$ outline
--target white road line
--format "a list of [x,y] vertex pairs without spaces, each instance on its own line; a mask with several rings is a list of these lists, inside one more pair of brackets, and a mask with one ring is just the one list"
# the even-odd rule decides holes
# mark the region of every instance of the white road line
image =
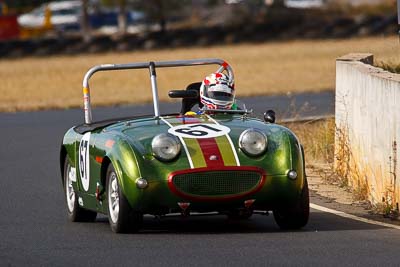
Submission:
[[354,220],[370,224],[377,225],[381,226],[395,229],[400,230],[400,226],[381,222],[368,219],[349,214],[339,211],[331,209],[321,206],[311,203],[310,204],[310,208],[329,213],[334,214],[338,216]]

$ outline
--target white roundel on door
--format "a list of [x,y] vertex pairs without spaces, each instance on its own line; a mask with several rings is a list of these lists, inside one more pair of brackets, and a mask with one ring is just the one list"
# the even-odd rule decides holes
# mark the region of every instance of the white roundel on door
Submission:
[[91,133],[89,132],[84,134],[80,142],[79,147],[79,169],[81,182],[84,190],[88,191],[89,187],[90,175],[89,146]]
[[207,138],[212,138],[225,135],[230,132],[230,128],[222,125],[205,123],[194,123],[192,124],[188,124],[175,126],[167,130],[169,133],[180,137],[187,138],[194,138],[198,139]]

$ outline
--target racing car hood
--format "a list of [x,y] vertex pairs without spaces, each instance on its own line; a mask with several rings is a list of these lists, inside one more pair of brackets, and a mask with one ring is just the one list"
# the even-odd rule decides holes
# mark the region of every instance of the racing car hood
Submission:
[[[206,168],[221,169],[225,167],[242,166],[257,166],[266,170],[270,174],[285,174],[292,166],[291,154],[293,149],[297,149],[298,145],[295,138],[288,129],[278,125],[264,123],[260,120],[236,115],[220,115],[216,116],[202,115],[194,116],[165,116],[158,119],[150,118],[125,123],[120,131],[135,152],[142,155],[143,164],[154,170],[166,171],[169,167],[171,171],[186,169]],[[154,136],[161,133],[169,133],[179,138],[181,145],[181,154],[171,162],[161,162],[154,158],[151,145]],[[266,135],[268,142],[266,151],[262,156],[254,157],[246,155],[239,147],[239,137],[246,129],[258,129]]]

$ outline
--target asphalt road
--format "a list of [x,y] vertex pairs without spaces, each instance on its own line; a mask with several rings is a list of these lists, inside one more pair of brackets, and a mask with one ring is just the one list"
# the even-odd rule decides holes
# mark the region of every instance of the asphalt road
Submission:
[[[119,235],[112,233],[105,217],[98,218],[96,223],[71,223],[67,221],[66,210],[58,164],[59,147],[64,133],[71,125],[82,123],[83,115],[82,110],[64,110],[9,114],[0,114],[0,138],[1,142],[0,157],[0,266],[92,266],[103,265],[114,266],[153,265],[204,266],[265,266],[270,265],[321,266],[366,266],[398,265],[400,261],[400,231],[367,224],[312,210],[309,224],[301,231],[281,232],[271,216],[254,215],[250,220],[238,222],[229,221],[223,216],[200,216],[184,219],[173,217],[157,220],[146,216],[143,230],[136,234]],[[309,108],[320,115],[332,113],[333,94],[322,96],[307,95],[296,98],[296,104],[302,105],[301,99],[307,99]],[[94,111],[97,118],[114,114],[123,116],[152,108],[146,106],[136,107],[102,108]],[[259,109],[278,107],[284,111],[288,102],[286,97],[248,99]]]

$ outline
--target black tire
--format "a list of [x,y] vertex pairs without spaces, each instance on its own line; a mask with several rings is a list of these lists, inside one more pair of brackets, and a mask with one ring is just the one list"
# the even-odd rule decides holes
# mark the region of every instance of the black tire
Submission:
[[[111,228],[113,232],[118,233],[125,233],[136,232],[141,228],[143,220],[143,214],[133,211],[122,191],[117,178],[117,175],[113,166],[110,164],[107,170],[106,190],[107,194],[107,207],[109,223]],[[118,205],[118,212],[116,212],[113,203]]]
[[70,180],[69,173],[71,166],[68,156],[65,158],[64,165],[63,181],[64,187],[64,195],[66,200],[67,210],[67,215],[69,220],[73,222],[92,222],[96,219],[97,213],[80,207],[78,202],[78,198],[72,186],[72,182]]
[[298,202],[291,206],[287,207],[282,207],[274,210],[273,213],[275,220],[279,227],[283,230],[290,230],[299,229],[303,227],[307,224],[309,217],[309,196],[308,183],[306,178],[305,182],[301,193]]

